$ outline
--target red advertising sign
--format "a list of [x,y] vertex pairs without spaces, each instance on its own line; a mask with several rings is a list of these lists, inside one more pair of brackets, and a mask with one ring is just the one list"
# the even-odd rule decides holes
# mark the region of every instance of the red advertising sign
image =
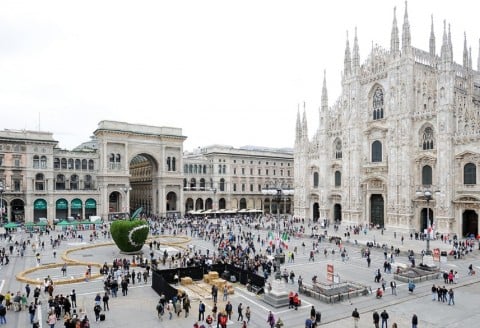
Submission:
[[334,281],[334,268],[333,264],[327,264],[327,281],[332,282]]

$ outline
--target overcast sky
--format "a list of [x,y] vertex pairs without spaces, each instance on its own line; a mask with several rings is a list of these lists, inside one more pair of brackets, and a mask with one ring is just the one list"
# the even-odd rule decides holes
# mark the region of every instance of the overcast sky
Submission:
[[[0,128],[51,131],[61,147],[71,149],[89,138],[101,120],[114,120],[153,125],[180,127],[188,138],[183,146],[185,150],[212,144],[293,147],[297,106],[305,101],[311,134],[316,130],[324,68],[326,72],[330,106],[340,94],[340,82],[347,29],[352,46],[355,25],[358,29],[361,63],[365,60],[373,42],[389,48],[394,6],[397,6],[397,20],[401,31],[405,6],[404,1],[387,0],[285,1],[280,0],[204,1],[99,1],[39,1],[1,0],[0,8]],[[478,9],[473,1],[422,1],[408,2],[408,10],[413,46],[427,50],[432,13],[434,18],[437,54],[440,50],[444,19],[451,24],[455,61],[462,63],[463,33],[467,33],[468,46],[472,46],[474,68],[476,69],[479,46]]]

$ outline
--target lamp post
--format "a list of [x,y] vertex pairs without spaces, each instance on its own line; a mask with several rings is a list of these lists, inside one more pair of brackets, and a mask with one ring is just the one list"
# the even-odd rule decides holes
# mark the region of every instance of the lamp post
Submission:
[[122,189],[124,191],[125,197],[125,213],[126,211],[129,215],[130,217],[131,212],[130,210],[130,206],[129,191],[133,190],[132,189],[129,185],[125,185]]
[[[427,227],[426,246],[426,250],[425,255],[432,255],[432,253],[430,249],[430,238],[432,230],[432,223],[430,219],[430,213],[429,215],[430,209],[429,202],[433,199],[431,190],[427,189],[423,190],[417,190],[415,194],[419,197],[423,197],[426,201],[427,205],[427,213],[426,217],[427,221]],[[438,195],[441,192],[437,190],[436,192],[434,193]]]
[[212,188],[213,195],[213,199],[212,208],[214,216],[214,219],[216,219],[216,214],[217,206],[215,205],[216,203],[216,194],[217,190],[216,188]]
[[4,185],[2,181],[0,181],[0,204],[1,222],[3,225],[4,221],[4,208],[3,197],[3,193],[5,189],[4,190]]

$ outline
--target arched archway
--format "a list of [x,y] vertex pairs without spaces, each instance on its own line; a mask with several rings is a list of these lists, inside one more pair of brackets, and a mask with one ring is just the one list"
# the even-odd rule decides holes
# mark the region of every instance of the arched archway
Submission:
[[211,198],[207,198],[205,201],[205,208],[206,210],[210,210],[213,209],[213,200]]
[[113,191],[115,192],[110,193],[109,198],[109,212],[122,212],[121,200],[121,196],[119,192],[117,191]]
[[225,198],[220,198],[218,202],[219,209],[226,209],[226,202]]
[[463,212],[462,219],[462,233],[463,237],[468,237],[472,235],[475,237],[478,236],[478,214],[473,210],[466,210]]
[[384,199],[382,195],[380,194],[372,194],[370,200],[370,222],[375,226],[384,227]]
[[203,210],[204,208],[204,204],[203,199],[199,198],[197,198],[197,200],[195,202],[195,210]]
[[187,212],[194,210],[194,202],[192,198],[187,198],[185,202],[185,213],[189,213]]
[[319,205],[318,201],[317,203],[316,201],[313,205],[313,221],[316,222],[317,222],[320,216]]
[[334,221],[337,222],[341,222],[342,218],[342,209],[341,204],[338,204],[338,203],[334,205]]
[[47,204],[46,200],[42,199],[36,199],[34,202],[34,222],[38,222],[39,220],[39,218],[47,218]]
[[57,198],[55,205],[55,218],[61,220],[66,219],[68,215],[68,202],[66,199],[62,198],[58,199]]
[[[141,207],[143,208],[142,213],[148,216],[158,211],[155,201],[155,187],[153,187],[154,177],[157,176],[158,164],[152,155],[144,153],[141,153],[136,155],[131,159],[129,164],[130,182],[130,189],[128,193],[129,200],[128,202],[129,206],[128,210],[130,213]],[[166,207],[173,205],[166,200]]]
[[169,192],[167,195],[166,204],[166,208],[167,212],[172,211],[177,211],[177,196],[175,192]]
[[21,199],[13,199],[11,203],[11,213],[10,217],[13,222],[24,222],[25,220],[25,216],[24,201]]
[[[422,208],[420,216],[421,217],[420,224],[420,231],[422,232],[426,229],[428,228],[427,212],[427,208]],[[432,209],[430,208],[428,208],[428,218],[430,222],[430,226],[432,227],[434,222],[434,214]]]
[[239,209],[247,209],[247,202],[245,198],[241,198],[239,202]]

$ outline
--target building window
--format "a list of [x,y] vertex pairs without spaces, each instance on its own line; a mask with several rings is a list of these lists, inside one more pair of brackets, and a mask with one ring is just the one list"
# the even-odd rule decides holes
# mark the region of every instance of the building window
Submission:
[[258,169],[258,174],[260,177],[261,173],[261,169]]
[[433,129],[430,127],[426,127],[424,130],[422,137],[422,149],[425,150],[429,150],[434,149],[434,142]]
[[87,170],[87,161],[88,160],[84,159],[82,161],[82,170]]
[[62,158],[61,161],[61,168],[62,170],[66,170],[67,168],[67,160],[66,158]]
[[84,189],[88,190],[93,189],[92,178],[90,175],[85,175],[84,180]]
[[314,172],[313,177],[313,186],[314,188],[318,188],[319,182],[319,176],[318,172]]
[[58,174],[60,175],[57,175],[55,183],[55,189],[58,190],[65,190],[65,176],[62,174]]
[[13,191],[16,192],[20,192],[21,190],[21,181],[23,180],[19,179],[13,179]]
[[245,192],[245,184],[242,184],[242,192]]
[[68,158],[68,168],[69,170],[73,170],[74,168],[74,160],[70,158],[69,160]]
[[197,189],[196,188],[196,179],[194,178],[193,177],[190,181],[190,188],[193,190]]
[[222,168],[222,173],[225,174],[226,174],[226,165],[223,165]]
[[171,171],[171,158],[169,157],[167,157],[167,171]]
[[378,86],[374,93],[373,100],[373,120],[383,119],[384,115],[384,97],[382,89]]
[[40,166],[40,160],[38,155],[34,155],[33,160],[33,167],[34,169],[38,169]]
[[337,139],[337,140],[335,144],[335,159],[342,159],[342,144],[341,140]]
[[35,177],[35,190],[37,191],[41,191],[45,190],[45,184],[44,175],[40,173],[37,173]]
[[250,184],[250,192],[253,192],[254,190],[254,185],[252,184]]
[[75,175],[75,174],[70,177],[70,189],[73,190],[78,190],[79,188],[79,180],[78,175]]
[[233,192],[236,192],[237,187],[236,189],[236,183],[234,183],[233,186]]
[[424,165],[422,169],[422,185],[428,186],[432,185],[432,167],[428,165]]
[[41,156],[40,161],[40,168],[45,169],[47,168],[47,157],[45,156]]
[[372,162],[382,162],[382,143],[379,141],[377,140],[372,143]]
[[91,158],[88,162],[88,170],[93,171],[94,169],[94,162]]
[[267,168],[265,171],[265,175],[267,175],[268,177],[269,171]]
[[242,168],[242,175],[245,175],[245,168]]
[[[176,158],[174,157],[172,157],[172,171],[176,171]],[[205,171],[205,167],[204,165],[204,169]]]
[[75,162],[75,170],[80,170],[81,168],[81,163],[80,159],[76,159]]
[[340,187],[341,185],[341,172],[339,171],[335,171],[334,175],[335,183],[335,187]]
[[222,177],[222,179],[220,179],[220,183],[219,188],[220,186],[220,191],[225,191],[225,181]]
[[233,174],[236,175],[236,168],[233,169]]
[[473,185],[477,184],[476,183],[476,165],[472,163],[467,163],[464,167],[464,184]]
[[221,174],[222,172],[222,165],[218,165],[218,174]]

